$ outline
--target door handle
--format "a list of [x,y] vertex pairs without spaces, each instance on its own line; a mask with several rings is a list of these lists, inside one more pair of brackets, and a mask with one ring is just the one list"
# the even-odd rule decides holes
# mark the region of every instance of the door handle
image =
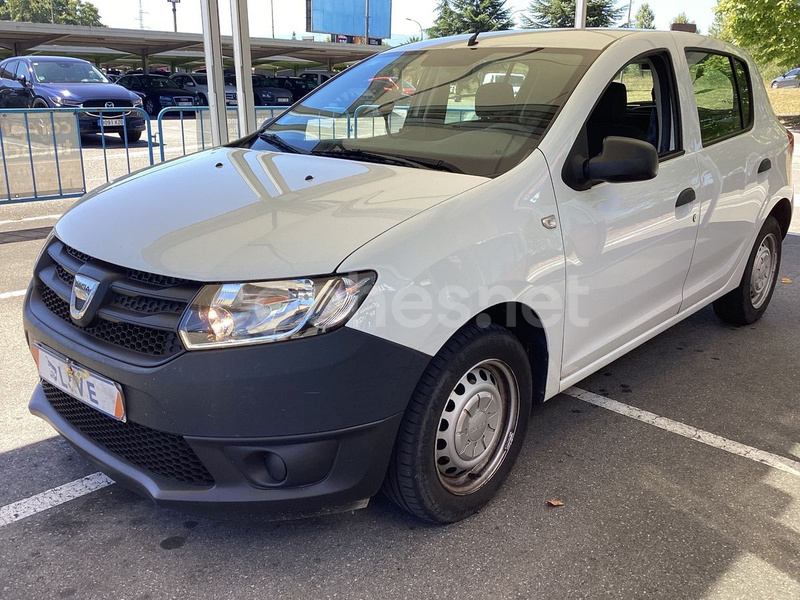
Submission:
[[696,194],[693,188],[688,188],[683,191],[679,194],[675,207],[677,208],[693,202],[696,200]]
[[758,171],[757,173],[760,174],[764,173],[770,170],[772,165],[770,159],[767,158],[762,161],[759,166]]

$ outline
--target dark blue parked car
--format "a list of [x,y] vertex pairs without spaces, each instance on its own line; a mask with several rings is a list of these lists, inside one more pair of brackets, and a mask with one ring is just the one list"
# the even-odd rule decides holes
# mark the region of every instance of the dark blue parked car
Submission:
[[[135,94],[118,85],[113,84],[95,67],[87,61],[73,58],[40,56],[12,57],[0,62],[0,108],[120,108],[142,107],[142,100]],[[79,113],[80,134],[100,133],[101,129],[107,133],[118,133],[124,140],[126,128],[129,142],[138,141],[146,127],[144,116],[139,111],[104,111]]]

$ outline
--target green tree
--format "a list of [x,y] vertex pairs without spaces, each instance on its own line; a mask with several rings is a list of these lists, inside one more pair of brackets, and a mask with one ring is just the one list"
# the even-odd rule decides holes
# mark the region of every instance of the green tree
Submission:
[[781,67],[787,68],[800,63],[800,38],[797,34],[797,25],[800,21],[800,5],[794,0],[720,0],[716,8],[718,29],[721,37],[747,49],[760,64],[776,63]]
[[74,25],[103,26],[100,20],[99,12],[96,6],[90,2],[78,0],[0,0],[0,20],[33,22],[38,23],[50,23]]
[[437,17],[433,25],[428,31],[429,36],[433,38],[479,31],[484,32],[512,29],[515,25],[511,17],[511,10],[505,7],[506,0],[440,0],[436,9]]
[[681,24],[695,24],[695,21],[689,19],[685,12],[680,12],[677,16],[673,18],[672,23]]
[[[575,0],[531,0],[526,12],[522,17],[522,23],[524,28],[553,28],[558,27],[563,28],[574,27],[576,4]],[[617,7],[614,0],[587,0],[587,17],[586,21],[587,27],[610,27],[616,24],[626,11],[627,7]]]
[[635,15],[633,23],[634,27],[641,29],[655,29],[655,16],[654,12],[648,3],[643,3],[640,7]]

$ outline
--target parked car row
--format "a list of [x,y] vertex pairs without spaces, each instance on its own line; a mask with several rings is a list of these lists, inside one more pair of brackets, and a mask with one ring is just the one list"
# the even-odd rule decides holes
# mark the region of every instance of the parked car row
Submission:
[[[115,133],[129,141],[138,141],[146,127],[144,115],[135,110],[110,111],[114,108],[142,108],[151,116],[157,115],[162,109],[175,106],[180,107],[207,106],[209,97],[208,78],[206,72],[171,74],[167,72],[134,70],[123,75],[116,72],[103,73],[88,61],[74,58],[49,56],[26,56],[9,58],[0,62],[0,108],[99,108],[103,111],[79,113],[80,134]],[[253,75],[253,93],[255,106],[289,106],[300,100],[321,83],[330,78],[329,74],[307,73],[299,77]],[[225,77],[226,106],[238,106],[235,76],[226,72]]]

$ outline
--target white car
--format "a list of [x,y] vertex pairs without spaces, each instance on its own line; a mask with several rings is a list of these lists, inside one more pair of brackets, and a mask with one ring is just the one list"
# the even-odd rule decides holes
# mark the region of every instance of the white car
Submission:
[[[208,106],[209,91],[207,75],[204,73],[184,73],[174,75],[169,79],[179,88],[196,93],[200,105]],[[237,106],[238,104],[236,87],[226,79],[225,87],[226,106]]]
[[[114,478],[169,506],[260,508],[284,512],[363,506],[381,487],[400,506],[426,521],[445,523],[465,518],[487,504],[509,473],[526,436],[533,404],[545,401],[712,302],[721,320],[743,326],[759,320],[770,302],[794,205],[790,169],[792,138],[775,118],[754,62],[741,50],[713,39],[685,33],[591,30],[492,33],[435,40],[393,48],[351,67],[261,130],[232,144],[158,165],[90,193],[61,218],[37,263],[24,308],[25,328],[41,377],[29,407]],[[409,98],[389,88],[366,101],[370,80],[413,73],[416,90]],[[525,74],[517,94],[507,80],[484,83],[487,72]],[[460,106],[450,88],[476,89],[474,107]]]

